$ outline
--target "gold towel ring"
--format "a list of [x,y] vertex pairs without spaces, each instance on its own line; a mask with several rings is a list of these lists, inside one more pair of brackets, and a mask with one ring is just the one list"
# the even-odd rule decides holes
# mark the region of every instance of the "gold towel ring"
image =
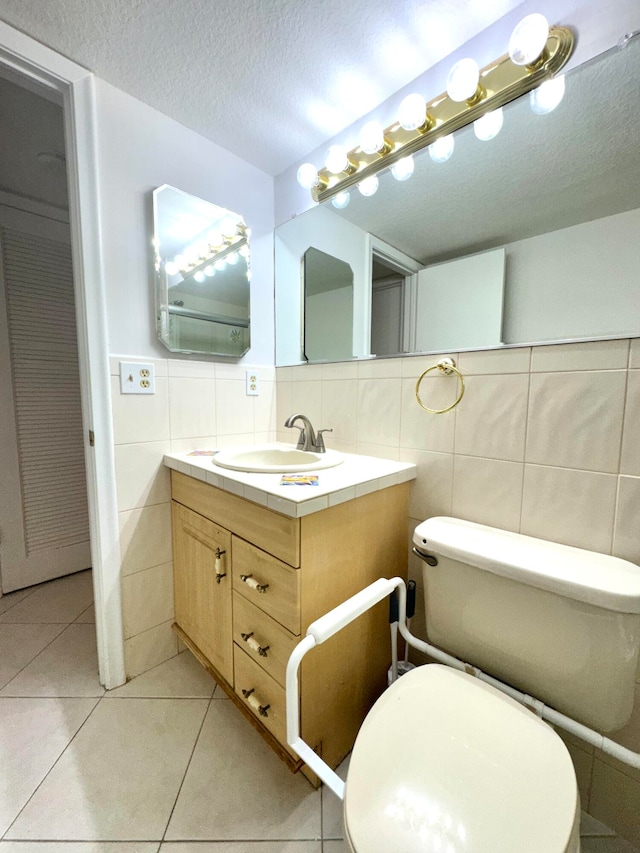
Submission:
[[[433,414],[440,414],[448,412],[456,406],[463,397],[465,388],[464,380],[453,359],[445,358],[436,364],[426,369],[417,380],[415,393],[418,404],[426,411]],[[460,391],[455,401],[448,407],[438,410],[429,408],[422,402],[419,392],[420,385],[424,377],[429,373],[437,368],[441,372],[448,375],[455,373],[459,379],[460,385]]]

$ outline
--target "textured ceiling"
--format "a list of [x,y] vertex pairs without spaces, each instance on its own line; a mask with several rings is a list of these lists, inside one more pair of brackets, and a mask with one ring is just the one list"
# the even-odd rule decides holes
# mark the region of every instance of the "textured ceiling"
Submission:
[[518,0],[350,0],[151,0],[0,0],[0,18],[87,68],[105,80],[173,118],[274,176],[378,105],[382,101],[519,4]]

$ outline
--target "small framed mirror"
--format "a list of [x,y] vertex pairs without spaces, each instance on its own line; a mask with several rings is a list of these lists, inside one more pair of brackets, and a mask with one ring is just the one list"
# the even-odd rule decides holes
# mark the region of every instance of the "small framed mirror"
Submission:
[[172,352],[241,357],[250,347],[250,267],[249,232],[241,215],[164,184],[153,191],[154,239],[154,271],[156,296],[157,330],[159,340]]

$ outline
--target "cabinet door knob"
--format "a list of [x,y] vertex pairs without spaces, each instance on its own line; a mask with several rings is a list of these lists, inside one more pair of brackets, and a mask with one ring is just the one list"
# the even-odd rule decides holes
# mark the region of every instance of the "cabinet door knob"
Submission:
[[252,632],[248,633],[241,633],[241,637],[253,651],[256,651],[259,655],[263,657],[267,657],[269,646],[261,646],[259,642],[255,639]]
[[247,699],[248,704],[262,716],[264,717],[268,717],[268,711],[270,708],[270,704],[264,704],[255,694],[255,688],[248,689],[250,690],[242,689],[243,696]]
[[215,553],[215,569],[216,581],[218,584],[221,582],[222,578],[226,577],[226,572],[223,571],[222,562],[222,556],[227,553],[225,550],[221,550],[218,546]]
[[255,590],[259,593],[265,593],[269,587],[269,584],[265,584],[261,583],[254,578],[253,575],[240,575],[240,580],[244,583],[251,588]]

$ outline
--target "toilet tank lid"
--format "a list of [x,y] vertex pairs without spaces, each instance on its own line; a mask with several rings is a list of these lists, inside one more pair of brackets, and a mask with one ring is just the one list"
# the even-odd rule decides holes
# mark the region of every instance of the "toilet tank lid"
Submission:
[[450,517],[433,517],[415,527],[413,541],[418,552],[450,558],[519,582],[616,612],[640,614],[640,567],[623,559]]

